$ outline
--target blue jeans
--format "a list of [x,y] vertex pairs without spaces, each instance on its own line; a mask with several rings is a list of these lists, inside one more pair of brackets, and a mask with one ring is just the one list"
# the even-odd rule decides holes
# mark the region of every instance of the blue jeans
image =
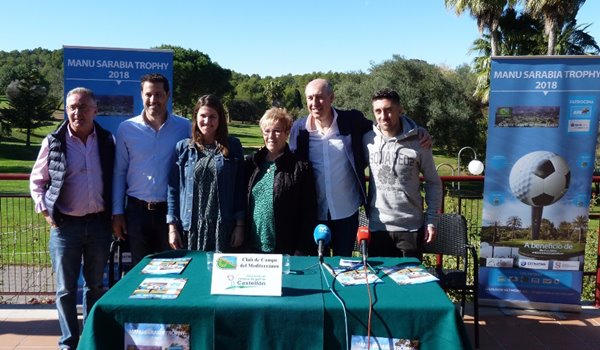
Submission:
[[357,211],[356,213],[346,218],[335,220],[319,221],[318,223],[328,226],[331,231],[331,241],[329,245],[333,251],[334,256],[342,256],[351,257],[354,249],[358,227],[359,222],[358,218],[359,212]]
[[91,214],[80,218],[61,215],[57,222],[58,227],[51,227],[50,234],[49,249],[57,286],[56,299],[56,305],[62,335],[59,339],[59,347],[65,347],[76,350],[80,334],[76,304],[79,274],[83,271],[83,313],[84,323],[90,310],[94,304],[104,293],[103,274],[107,260],[112,239],[112,230],[109,216],[102,214]]

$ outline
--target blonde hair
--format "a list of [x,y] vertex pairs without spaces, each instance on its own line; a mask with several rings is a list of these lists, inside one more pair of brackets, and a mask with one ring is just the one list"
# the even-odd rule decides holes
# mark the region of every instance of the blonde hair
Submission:
[[286,133],[290,131],[293,121],[292,117],[288,114],[286,109],[276,107],[272,107],[264,113],[259,122],[261,130],[268,126],[273,125],[279,122],[282,124]]

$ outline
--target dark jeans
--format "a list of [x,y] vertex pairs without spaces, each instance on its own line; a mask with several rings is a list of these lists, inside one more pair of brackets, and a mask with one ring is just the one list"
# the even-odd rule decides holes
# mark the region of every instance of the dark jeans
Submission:
[[376,231],[371,233],[371,238],[369,246],[369,256],[394,257],[415,257],[422,261],[424,241],[424,229],[422,228],[417,231],[395,231],[391,232],[385,231]]
[[79,325],[76,306],[79,274],[83,272],[83,316],[84,324],[90,310],[94,304],[104,293],[103,278],[104,269],[108,258],[110,244],[112,240],[112,230],[109,216],[105,214],[93,214],[82,217],[76,217],[60,215],[56,223],[58,227],[52,227],[50,231],[49,250],[57,286],[56,295],[56,304],[61,332],[59,340],[59,346],[71,349],[77,349],[79,337]]
[[138,200],[133,200],[129,196],[126,212],[127,239],[129,243],[132,255],[132,266],[134,266],[147,255],[160,252],[171,249],[168,243],[168,227],[166,220],[167,206],[165,202],[156,205],[153,210],[149,210],[147,205]]
[[351,257],[354,249],[358,226],[358,210],[356,213],[347,218],[335,220],[320,221],[317,223],[327,225],[331,232],[331,241],[329,246],[333,251],[333,255]]

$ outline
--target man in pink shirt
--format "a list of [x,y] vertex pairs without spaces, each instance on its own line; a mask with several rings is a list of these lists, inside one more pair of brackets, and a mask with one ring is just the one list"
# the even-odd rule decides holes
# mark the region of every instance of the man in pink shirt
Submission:
[[113,136],[94,121],[97,110],[96,99],[92,91],[86,88],[76,88],[68,92],[65,103],[68,119],[44,139],[30,177],[30,189],[36,212],[41,213],[51,227],[50,232],[49,248],[57,286],[56,303],[62,335],[58,343],[60,349],[76,349],[79,341],[79,327],[76,304],[79,273],[82,260],[84,285],[83,298],[83,313],[84,321],[93,305],[103,294],[103,274],[107,259],[112,238],[111,220],[112,190],[112,182],[115,146]]

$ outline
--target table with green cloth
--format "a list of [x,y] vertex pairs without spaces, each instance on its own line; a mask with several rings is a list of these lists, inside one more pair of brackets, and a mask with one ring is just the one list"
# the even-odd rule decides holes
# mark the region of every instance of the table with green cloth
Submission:
[[[291,257],[291,273],[282,276],[282,297],[211,295],[211,272],[207,268],[205,252],[179,250],[161,253],[147,257],[130,271],[97,302],[87,319],[80,342],[80,349],[124,349],[124,323],[190,324],[190,344],[192,349],[345,349],[351,340],[346,338],[346,324],[342,305],[329,289],[330,284],[345,304],[349,337],[368,334],[369,299],[366,285],[343,286],[327,272],[323,274],[316,257]],[[370,285],[373,305],[371,321],[371,337],[411,339],[419,340],[421,349],[470,349],[471,345],[462,321],[455,307],[435,282],[422,284],[400,286],[380,271],[379,274],[384,283]],[[187,282],[177,299],[130,299],[130,295],[145,278],[157,276],[140,273],[144,266],[153,258],[176,258],[190,257],[191,261],[181,274],[160,276],[186,278]],[[377,272],[380,267],[415,262],[418,260],[391,258],[371,258],[369,262]],[[325,258],[325,262],[336,267],[340,258]]]

